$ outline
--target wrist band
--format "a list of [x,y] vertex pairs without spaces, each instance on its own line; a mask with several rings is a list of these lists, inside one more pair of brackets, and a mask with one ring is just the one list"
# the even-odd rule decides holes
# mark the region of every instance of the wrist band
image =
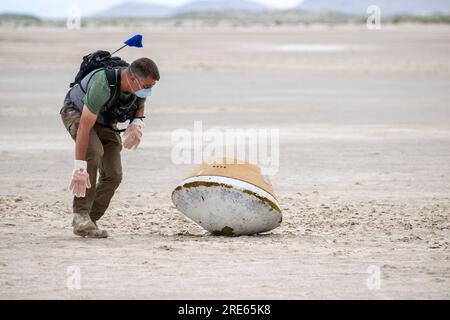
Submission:
[[74,169],[77,170],[82,170],[86,171],[87,169],[87,162],[84,160],[74,160]]

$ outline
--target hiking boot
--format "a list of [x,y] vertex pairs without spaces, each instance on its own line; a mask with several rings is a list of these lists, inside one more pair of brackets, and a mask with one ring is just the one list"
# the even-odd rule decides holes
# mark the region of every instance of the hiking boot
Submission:
[[108,232],[106,230],[102,230],[98,228],[97,222],[96,220],[92,220],[96,228],[95,232],[91,232],[88,236],[89,237],[103,238],[107,238],[108,236]]
[[82,214],[74,213],[73,224],[72,222],[74,234],[79,236],[93,238],[108,238],[108,233],[104,230],[99,230],[97,226],[90,218],[88,214]]
[[96,228],[95,224],[90,219],[89,215],[84,214],[74,213],[73,222],[72,221],[73,231],[75,235],[84,236],[90,231],[95,230]]
[[105,230],[96,229],[96,230],[89,231],[86,236],[86,237],[93,238],[107,238],[108,236],[108,232]]
[[105,230],[101,230],[98,228],[96,223],[92,221],[88,214],[73,213],[73,220],[72,224],[73,228],[73,233],[80,237],[97,238],[107,238],[109,233]]

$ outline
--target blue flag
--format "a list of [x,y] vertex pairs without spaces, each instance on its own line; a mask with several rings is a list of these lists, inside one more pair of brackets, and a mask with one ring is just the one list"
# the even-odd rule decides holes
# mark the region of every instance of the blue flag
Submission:
[[143,47],[142,42],[142,35],[138,34],[132,37],[123,43],[131,47],[136,47],[140,48]]

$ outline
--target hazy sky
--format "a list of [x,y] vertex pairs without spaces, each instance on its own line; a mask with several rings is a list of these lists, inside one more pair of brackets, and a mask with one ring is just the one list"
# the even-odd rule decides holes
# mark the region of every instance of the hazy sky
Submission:
[[[130,1],[137,2],[151,3],[176,6],[182,4],[194,1],[192,0],[36,0],[0,0],[0,12],[25,13],[36,15],[43,17],[63,17],[67,16],[68,8],[71,6],[75,6],[79,7],[82,13],[88,15],[100,10],[110,7],[117,4]],[[302,2],[302,0],[252,0],[255,2],[261,3],[272,7],[281,9],[295,6]]]

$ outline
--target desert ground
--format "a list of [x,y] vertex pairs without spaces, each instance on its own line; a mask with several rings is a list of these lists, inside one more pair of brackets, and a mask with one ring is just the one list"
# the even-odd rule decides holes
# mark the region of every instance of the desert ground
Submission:
[[[158,28],[144,25],[139,27],[84,28],[77,30],[44,28],[0,29],[0,299],[129,299],[450,299],[450,27],[435,25],[386,25],[380,30],[367,30],[364,25],[331,26],[321,25],[280,27],[214,28]],[[143,140],[137,151],[123,150],[124,179],[100,225],[111,233],[108,239],[87,239],[73,236],[71,225],[71,196],[67,190],[73,165],[74,144],[60,121],[59,113],[68,85],[74,77],[83,55],[98,49],[115,50],[123,41],[136,33],[144,34],[144,49],[126,48],[119,55],[127,61],[147,55],[159,64],[161,80],[146,104],[147,116]],[[271,178],[283,212],[283,221],[280,227],[264,234],[238,237],[217,237],[209,234],[175,209],[170,197],[172,190],[196,165],[175,165],[171,160],[171,132],[180,128],[192,130],[195,120],[201,120],[204,128],[276,128],[280,130],[279,171]],[[81,272],[80,286],[75,288],[67,285],[74,267]]]

